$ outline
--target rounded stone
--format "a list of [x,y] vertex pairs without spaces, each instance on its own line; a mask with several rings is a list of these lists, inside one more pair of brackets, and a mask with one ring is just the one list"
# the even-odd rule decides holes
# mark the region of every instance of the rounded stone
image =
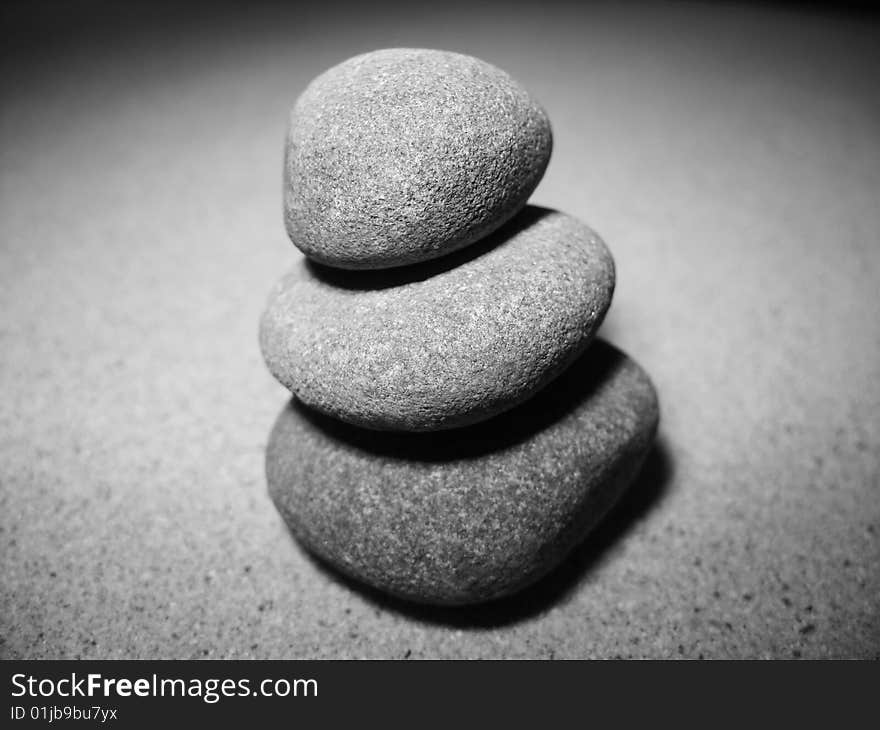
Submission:
[[499,418],[470,427],[436,434],[386,433],[359,429],[318,414],[293,399],[278,417],[267,446],[266,469],[270,495],[293,533],[310,551],[345,574],[375,588],[417,602],[454,605],[487,601],[522,589],[555,567],[604,515],[636,475],[652,443],[659,419],[657,396],[648,377],[636,363],[602,341],[595,342],[575,365],[536,398]]
[[614,287],[614,264],[608,249],[590,228],[567,215],[530,206],[500,231],[476,245],[436,261],[383,272],[344,272],[302,260],[276,285],[260,323],[261,351],[272,374],[301,400],[320,411],[350,423],[379,430],[438,430],[476,423],[525,401],[564,370],[586,347],[608,310]]
[[284,200],[286,228],[293,243],[312,259],[333,266],[354,269],[385,268],[431,259],[472,243],[498,228],[524,205],[542,177],[551,155],[552,138],[548,115],[510,75],[479,59],[451,52],[417,49],[387,49],[360,55],[335,66],[312,81],[295,103],[290,116],[284,167]]

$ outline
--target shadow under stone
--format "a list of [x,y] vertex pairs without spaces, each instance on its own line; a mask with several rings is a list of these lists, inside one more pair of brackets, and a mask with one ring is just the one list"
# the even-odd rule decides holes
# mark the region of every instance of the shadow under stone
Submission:
[[377,431],[352,425],[317,412],[293,398],[290,405],[314,426],[323,431],[331,438],[363,451],[388,458],[432,462],[478,457],[513,446],[527,440],[566,416],[589,397],[626,359],[625,355],[607,342],[595,340],[579,358],[558,377],[527,401],[490,419],[466,427],[428,432],[407,432]]
[[553,212],[553,210],[528,204],[524,209],[493,233],[474,243],[456,251],[428,261],[385,269],[369,270],[352,270],[336,268],[306,259],[303,265],[318,279],[337,288],[350,290],[363,291],[386,289],[426,280],[439,274],[452,270],[493,250]]

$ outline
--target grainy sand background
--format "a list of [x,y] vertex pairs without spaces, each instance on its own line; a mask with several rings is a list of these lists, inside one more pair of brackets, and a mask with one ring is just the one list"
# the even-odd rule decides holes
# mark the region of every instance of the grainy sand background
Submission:
[[[879,657],[880,645],[880,30],[876,19],[752,4],[666,3],[574,9],[542,3],[345,10],[322,4],[175,9],[108,4],[20,4],[4,10],[0,176],[0,656],[33,658],[336,657]],[[533,201],[579,216],[604,235],[618,262],[618,290],[602,335],[642,362],[657,383],[663,410],[660,441],[642,477],[608,522],[553,576],[513,600],[467,611],[415,609],[344,583],[308,558],[290,536],[266,495],[262,459],[268,431],[286,396],[261,363],[255,328],[269,288],[296,256],[282,228],[280,178],[286,109],[312,76],[350,55],[387,45],[436,47],[471,53],[509,70],[544,102],[555,128],[554,159]]]

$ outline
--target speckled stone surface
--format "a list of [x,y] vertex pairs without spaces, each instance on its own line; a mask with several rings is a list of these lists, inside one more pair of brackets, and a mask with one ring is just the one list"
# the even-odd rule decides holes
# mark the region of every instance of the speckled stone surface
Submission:
[[529,206],[500,231],[468,249],[439,260],[388,272],[343,272],[313,265],[302,258],[274,289],[260,324],[260,342],[269,370],[302,401],[324,413],[361,426],[384,430],[426,431],[477,423],[521,402],[552,380],[584,350],[606,314],[614,288],[614,262],[603,242],[589,227],[565,214]]
[[470,244],[495,230],[522,207],[539,182],[551,157],[552,133],[546,113],[529,93],[505,72],[472,56],[437,50],[392,48],[360,55],[338,64],[312,81],[296,102],[290,116],[284,167],[284,206],[287,231],[292,241],[313,260],[345,268],[381,268],[431,259]]
[[[880,334],[880,232],[877,76],[880,71],[880,29],[863,18],[783,10],[756,3],[468,4],[453,14],[451,2],[403,10],[371,4],[344,14],[278,4],[235,13],[224,3],[180,20],[191,4],[95,3],[6,3],[4,13],[34,12],[30,29],[16,26],[0,49],[7,56],[29,37],[41,45],[5,63],[0,83],[0,656],[39,658],[323,658],[878,657],[880,653]],[[554,125],[554,158],[533,199],[590,223],[611,245],[618,273],[614,301],[599,334],[641,363],[658,388],[663,412],[656,447],[619,503],[556,572],[509,599],[473,608],[417,609],[343,582],[299,547],[266,492],[265,452],[270,429],[289,393],[265,370],[254,331],[271,284],[294,263],[279,211],[280,165],[289,102],[322,70],[355,53],[402,44],[456,49],[495,62],[539,94]],[[98,23],[94,9],[116,14]]]
[[631,482],[651,446],[659,416],[657,396],[646,373],[622,353],[598,340],[567,372],[539,395],[500,418],[439,434],[386,434],[348,426],[310,411],[294,400],[281,412],[269,441],[266,466],[270,495],[296,536],[316,554],[349,575],[382,590],[418,602],[453,605],[480,602],[510,594],[548,573],[588,532]]

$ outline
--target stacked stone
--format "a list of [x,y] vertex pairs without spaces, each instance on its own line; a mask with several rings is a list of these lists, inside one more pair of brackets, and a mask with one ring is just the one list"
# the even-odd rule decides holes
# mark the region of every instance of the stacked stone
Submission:
[[289,237],[305,255],[274,289],[260,324],[261,347],[270,372],[294,394],[273,427],[267,451],[267,477],[271,496],[296,537],[321,559],[355,579],[410,600],[444,605],[481,602],[514,592],[547,573],[586,535],[632,480],[652,443],[658,420],[657,396],[645,372],[621,352],[593,337],[611,302],[615,277],[612,256],[596,233],[569,215],[525,205],[549,163],[553,138],[547,114],[510,75],[476,58],[441,51],[392,49],[357,56],[323,73],[306,88],[291,112],[284,171],[285,218]]

